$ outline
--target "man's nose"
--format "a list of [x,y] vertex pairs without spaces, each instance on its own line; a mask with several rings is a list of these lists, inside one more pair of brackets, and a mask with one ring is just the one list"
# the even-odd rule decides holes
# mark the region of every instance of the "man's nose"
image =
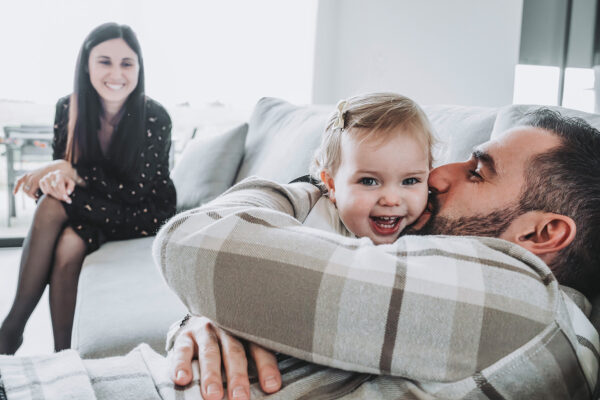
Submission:
[[458,176],[458,167],[461,163],[455,163],[443,165],[432,170],[429,175],[428,182],[429,187],[431,192],[438,194],[447,192],[450,188],[453,182]]

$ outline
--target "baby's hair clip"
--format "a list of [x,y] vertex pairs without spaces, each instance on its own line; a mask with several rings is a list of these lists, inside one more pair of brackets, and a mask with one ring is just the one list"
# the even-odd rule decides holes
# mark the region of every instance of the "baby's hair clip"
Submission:
[[337,119],[334,123],[332,129],[342,129],[343,131],[345,123],[344,118],[345,111],[344,110],[346,104],[346,100],[340,100],[337,104],[336,108],[337,108],[338,112],[337,113]]

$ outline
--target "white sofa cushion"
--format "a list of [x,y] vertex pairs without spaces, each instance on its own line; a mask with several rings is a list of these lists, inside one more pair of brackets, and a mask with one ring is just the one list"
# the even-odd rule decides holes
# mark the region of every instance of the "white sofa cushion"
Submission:
[[249,176],[255,175],[282,183],[286,183],[297,177],[308,174],[310,162],[316,149],[319,145],[328,115],[334,110],[333,106],[297,106],[276,98],[261,98],[256,106],[250,119],[243,162],[236,178],[236,183]]
[[107,242],[102,247],[85,258],[79,281],[75,316],[72,334],[72,347],[78,351],[83,358],[97,358],[125,354],[142,342],[147,343],[159,353],[164,354],[165,340],[169,326],[188,312],[179,299],[167,286],[154,263],[151,253],[153,237]]
[[[258,103],[251,117],[246,141],[245,156],[235,181],[238,182],[249,176],[254,175],[284,183],[308,173],[309,166],[315,150],[319,145],[325,126],[327,118],[334,110],[334,105],[296,106],[277,98],[263,98]],[[450,162],[460,161],[468,158],[474,146],[487,141],[490,137],[498,108],[434,105],[422,107],[431,122],[439,143],[434,150],[434,166]]]
[[511,105],[501,108],[498,112],[496,120],[494,124],[492,135],[493,140],[509,129],[518,126],[528,112],[535,110],[541,107],[545,107],[559,112],[564,116],[581,118],[585,120],[595,128],[600,129],[600,114],[592,114],[581,111],[569,109],[561,107],[551,106],[529,105]]
[[244,154],[244,146],[249,124],[245,123],[222,134],[214,136],[195,138],[188,142],[181,156],[171,174],[177,191],[177,210],[181,211],[197,207],[217,197],[232,185],[237,173]]
[[434,167],[452,162],[463,161],[469,158],[474,146],[489,140],[498,108],[440,105],[427,105],[422,107],[433,127],[438,144],[433,149]]

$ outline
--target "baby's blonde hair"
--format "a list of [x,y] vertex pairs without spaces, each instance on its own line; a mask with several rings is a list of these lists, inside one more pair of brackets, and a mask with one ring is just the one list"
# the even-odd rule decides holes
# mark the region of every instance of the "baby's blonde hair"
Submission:
[[426,147],[429,161],[429,168],[432,168],[432,147],[435,141],[430,122],[423,111],[416,102],[407,97],[393,93],[372,93],[352,97],[338,103],[338,109],[329,117],[321,143],[315,154],[310,167],[310,172],[313,178],[320,180],[321,171],[326,170],[334,176],[341,162],[341,140],[343,135],[352,135],[352,138],[360,141],[365,140],[376,140],[385,141],[393,132],[397,132],[396,128],[401,128],[412,135]]

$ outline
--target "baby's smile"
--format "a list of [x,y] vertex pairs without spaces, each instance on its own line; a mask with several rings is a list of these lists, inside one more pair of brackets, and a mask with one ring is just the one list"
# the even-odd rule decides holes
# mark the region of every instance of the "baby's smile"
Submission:
[[401,226],[401,223],[404,217],[400,216],[370,216],[370,225],[374,232],[380,235],[390,235],[398,233]]

